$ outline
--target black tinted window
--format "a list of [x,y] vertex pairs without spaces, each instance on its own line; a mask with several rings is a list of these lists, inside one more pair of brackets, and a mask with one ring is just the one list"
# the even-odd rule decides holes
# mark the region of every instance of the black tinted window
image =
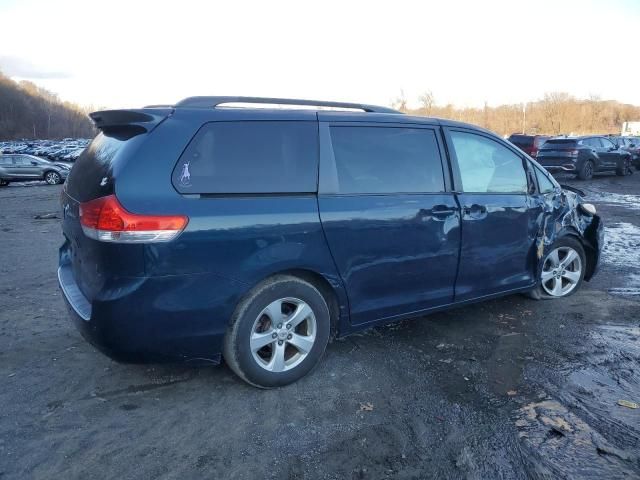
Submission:
[[534,137],[525,135],[511,135],[508,140],[515,145],[519,146],[520,147],[531,147],[534,143]]
[[126,149],[128,143],[144,138],[144,136],[130,137],[130,131],[111,131],[99,133],[93,140],[76,161],[65,186],[67,193],[78,201],[86,201],[113,193],[113,184],[111,180],[112,172],[119,159],[127,158],[119,155]]
[[178,161],[173,173],[173,183],[181,193],[260,193],[315,192],[317,188],[317,161],[318,155],[317,126],[316,122],[262,121],[244,121],[240,122],[214,122],[204,125],[198,132]]
[[390,127],[339,127],[331,127],[331,138],[336,164],[339,193],[405,193],[438,192],[444,191],[444,183],[442,165],[438,146],[434,131],[429,129]]
[[521,157],[517,155],[509,149],[496,141],[480,135],[456,131],[452,131],[451,136],[457,159],[464,192],[483,193],[527,193],[527,179]]
[[542,148],[547,149],[551,149],[558,148],[562,149],[575,147],[578,143],[575,139],[550,139],[544,143]]

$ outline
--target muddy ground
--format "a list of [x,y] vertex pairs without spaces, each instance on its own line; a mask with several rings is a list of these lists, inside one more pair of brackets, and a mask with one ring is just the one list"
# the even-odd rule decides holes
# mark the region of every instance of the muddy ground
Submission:
[[524,478],[638,478],[640,474],[640,411],[617,405],[618,400],[640,401],[640,173],[629,177],[601,176],[590,182],[573,182],[586,190],[605,218],[609,240],[601,273],[574,296],[563,300],[537,302],[518,295],[376,329],[332,343],[317,371],[296,384],[279,390],[261,391],[242,383],[226,367],[194,368],[122,365],[112,362],[86,343],[69,322],[56,282],[56,252],[61,240],[59,220],[36,220],[34,216],[56,211],[60,187],[14,185],[0,190],[0,479],[93,478],[97,479],[308,478],[344,479],[419,478],[519,479]]

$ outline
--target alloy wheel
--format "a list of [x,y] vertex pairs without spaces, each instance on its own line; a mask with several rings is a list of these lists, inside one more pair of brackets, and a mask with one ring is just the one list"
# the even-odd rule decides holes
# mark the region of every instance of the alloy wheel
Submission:
[[567,246],[563,246],[557,248],[550,252],[544,262],[541,277],[541,283],[544,290],[547,294],[556,297],[566,296],[574,290],[580,281],[582,272],[582,261],[578,252],[572,248]]
[[272,302],[258,315],[251,330],[250,347],[254,359],[259,366],[271,372],[281,372],[289,370],[300,364],[307,356],[315,343],[317,328],[316,316],[310,306],[302,300],[295,298],[282,298]]
[[54,185],[59,183],[60,178],[58,174],[54,172],[48,172],[45,177],[45,181],[50,185]]

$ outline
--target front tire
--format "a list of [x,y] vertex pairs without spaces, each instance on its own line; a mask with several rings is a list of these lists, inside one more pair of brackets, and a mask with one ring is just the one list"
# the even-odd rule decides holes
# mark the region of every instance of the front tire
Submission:
[[62,179],[60,175],[57,172],[51,171],[45,173],[44,178],[47,184],[52,185],[56,185],[60,183],[61,183]]
[[582,166],[578,172],[577,177],[581,180],[589,180],[593,177],[594,171],[594,164],[592,160],[588,160],[584,162]]
[[323,296],[312,284],[291,275],[277,275],[266,280],[254,288],[237,306],[225,336],[223,355],[225,361],[238,376],[250,384],[262,388],[272,388],[287,385],[300,379],[310,372],[318,363],[328,343],[330,331],[330,315],[327,303]]
[[576,292],[581,286],[587,266],[584,248],[578,240],[570,236],[566,236],[558,239],[547,251],[539,273],[537,287],[530,292],[529,296],[537,300],[544,299],[554,299],[566,297]]

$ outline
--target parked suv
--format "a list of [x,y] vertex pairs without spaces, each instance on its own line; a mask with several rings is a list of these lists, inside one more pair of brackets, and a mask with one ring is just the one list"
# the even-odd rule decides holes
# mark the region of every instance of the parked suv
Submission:
[[537,153],[540,147],[550,138],[549,136],[539,135],[512,134],[508,139],[508,140],[529,155],[534,158],[536,158]]
[[[64,242],[60,250],[58,279],[72,316],[84,337],[110,356],[121,361],[174,361],[216,363],[223,359],[244,380],[259,387],[275,387],[298,380],[317,364],[331,336],[345,335],[371,326],[522,291],[536,298],[561,298],[573,293],[595,273],[603,241],[601,221],[592,205],[583,203],[579,193],[562,189],[540,165],[491,132],[467,124],[405,115],[386,108],[355,104],[233,97],[192,97],[173,106],[97,112],[90,115],[100,132],[76,162],[61,196]],[[308,108],[275,108],[270,104],[302,106]],[[229,108],[245,102],[250,108]]]
[[0,186],[6,186],[12,181],[44,180],[51,185],[62,183],[66,179],[70,169],[66,166],[61,164],[56,164],[40,158],[24,154],[5,154],[0,156]]
[[538,162],[548,170],[560,170],[575,173],[577,177],[583,180],[591,179],[595,172],[615,171],[617,175],[623,176],[631,173],[631,153],[621,149],[608,138],[599,136],[582,136],[584,137],[560,138],[550,139],[541,147],[536,158]]

